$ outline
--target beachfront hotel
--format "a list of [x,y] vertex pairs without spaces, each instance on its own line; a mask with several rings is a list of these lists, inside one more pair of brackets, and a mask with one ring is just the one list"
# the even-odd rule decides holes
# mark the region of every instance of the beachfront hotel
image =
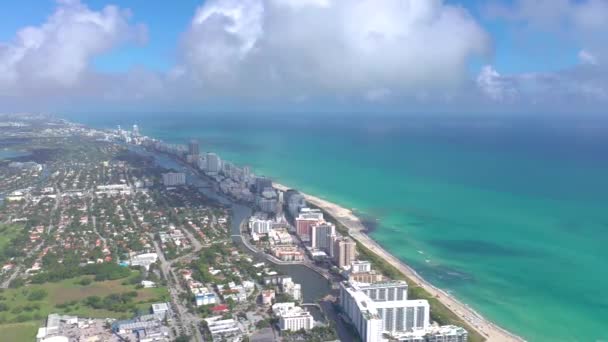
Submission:
[[405,282],[394,281],[374,284],[368,284],[352,282],[341,282],[340,287],[340,302],[346,314],[355,326],[364,342],[373,342],[386,340],[383,335],[388,335],[425,330],[430,327],[430,307],[427,300],[407,300],[407,286]]
[[324,221],[323,213],[317,209],[302,208],[297,218],[295,219],[296,223],[296,233],[300,238],[304,242],[309,242],[311,239],[311,228],[313,225]]
[[344,312],[354,326],[363,342],[371,342],[382,341],[382,332],[383,322],[376,309],[372,300],[364,293],[353,287],[347,282],[340,283],[340,304]]
[[321,222],[323,223],[318,223],[311,226],[311,244],[312,248],[324,251],[327,254],[331,256],[333,255],[333,242],[336,235],[335,230],[335,226],[328,222]]
[[[402,281],[390,281],[371,284],[346,281],[340,284],[340,303],[346,315],[355,327],[363,342],[397,341],[404,342],[466,342],[469,334],[465,329],[455,326],[444,326],[430,325],[430,307],[427,300],[410,300],[407,296],[408,284]],[[368,271],[368,267],[362,267],[363,271]]]
[[347,237],[343,237],[339,236],[334,239],[333,244],[333,254],[334,261],[338,267],[343,268],[349,266],[355,260],[356,256],[356,244],[351,238]]

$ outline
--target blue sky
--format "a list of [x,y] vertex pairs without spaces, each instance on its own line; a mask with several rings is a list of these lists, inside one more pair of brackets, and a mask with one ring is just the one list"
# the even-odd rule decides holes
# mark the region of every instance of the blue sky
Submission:
[[[102,0],[90,0],[85,3],[92,9],[98,10],[109,4],[117,4],[132,11],[132,21],[145,23],[149,31],[149,41],[145,44],[117,49],[96,58],[95,66],[102,70],[113,71],[123,71],[135,65],[142,65],[157,70],[169,69],[175,59],[174,52],[180,36],[186,29],[196,9],[203,2],[195,0],[183,0],[167,2],[159,1],[135,0],[108,1]],[[57,3],[53,0],[22,0],[8,2],[2,5],[2,13],[5,13],[0,22],[0,41],[7,41],[14,38],[15,32],[25,26],[42,24],[55,7]]]
[[[31,92],[43,94],[50,108],[60,108],[67,100],[76,98],[82,104],[101,102],[120,108],[123,104],[131,106],[149,97],[160,102],[154,91],[163,93],[163,105],[212,102],[216,105],[238,98],[255,104],[280,102],[354,104],[368,101],[376,104],[387,103],[394,109],[415,99],[416,108],[426,108],[432,97],[456,101],[462,109],[486,105],[482,95],[507,103],[513,109],[524,109],[532,104],[551,103],[550,93],[559,93],[560,99],[577,100],[588,109],[595,109],[608,95],[603,64],[605,50],[597,37],[608,31],[608,0],[447,0],[443,1],[391,0],[210,0],[151,1],[143,0],[22,0],[2,3],[0,27],[0,71],[5,70],[6,80],[0,79],[0,100],[4,96],[12,107],[19,107]],[[375,48],[383,52],[369,53],[371,35],[382,37]],[[24,39],[20,39],[19,32],[28,26],[36,29]],[[278,84],[260,91],[259,82]],[[126,84],[135,87],[120,91],[112,89]],[[107,12],[110,5],[120,9],[119,13]],[[82,25],[82,18],[98,18]],[[169,89],[180,89],[170,96],[166,95]],[[123,97],[125,93],[136,93],[132,98]],[[302,73],[299,68],[308,68],[310,73]],[[66,35],[70,41],[59,44]],[[346,58],[347,66],[339,64]]]
[[[149,41],[145,44],[117,49],[96,58],[95,65],[99,69],[109,71],[124,71],[135,65],[142,65],[155,70],[168,70],[175,61],[175,50],[181,36],[186,29],[197,7],[204,3],[200,0],[183,0],[170,2],[139,0],[108,1],[104,0],[90,0],[85,3],[93,9],[100,9],[109,4],[117,4],[132,11],[133,21],[145,23],[149,31]],[[516,25],[503,20],[484,18],[483,8],[487,2],[474,0],[460,1],[453,0],[448,3],[464,6],[476,17],[493,38],[494,49],[493,62],[497,69],[507,72],[548,71],[564,69],[577,63],[577,53],[582,47],[567,43],[557,38],[553,34],[540,31],[532,32],[524,31]],[[55,0],[20,0],[3,4],[2,12],[6,14],[0,22],[0,41],[11,40],[17,30],[28,25],[35,25],[43,22],[55,6]],[[481,62],[472,63],[473,71],[477,71]]]

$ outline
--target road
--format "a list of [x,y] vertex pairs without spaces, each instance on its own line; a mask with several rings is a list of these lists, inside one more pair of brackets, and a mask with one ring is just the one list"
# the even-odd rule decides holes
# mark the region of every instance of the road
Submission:
[[[167,261],[162,250],[154,238],[152,234],[150,235],[160,262],[161,271],[164,277],[167,281],[168,288],[171,299],[172,305],[176,311],[176,316],[181,328],[176,330],[190,336],[193,336],[193,331],[196,341],[204,341],[203,337],[200,331],[199,327],[202,320],[201,318],[189,312],[187,307],[181,302],[180,294],[187,293],[182,287],[181,283],[177,277],[171,266],[171,263]],[[189,255],[196,253],[198,249],[188,254]]]
[[49,225],[47,226],[46,233],[49,236],[53,228],[53,224],[52,219],[54,215],[54,214],[58,209],[60,205],[61,199],[62,201],[62,196],[61,191],[57,190],[54,207],[52,209],[49,215]]
[[[55,213],[59,208],[62,196],[60,192],[58,191],[55,199],[55,203],[49,215],[49,223],[46,229],[46,234],[48,239],[53,229],[53,218]],[[10,284],[21,272],[23,268],[23,264],[19,264],[15,269],[13,273],[1,284],[0,283],[0,288],[4,289],[8,288]],[[24,259],[27,259],[39,252],[41,248],[46,244],[44,240],[37,245],[29,251]]]

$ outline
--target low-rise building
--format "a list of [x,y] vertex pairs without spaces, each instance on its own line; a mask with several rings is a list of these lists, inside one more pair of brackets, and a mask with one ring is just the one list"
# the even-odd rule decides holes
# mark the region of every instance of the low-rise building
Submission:
[[466,342],[468,339],[468,333],[464,328],[451,325],[446,326],[431,326],[425,329],[393,334],[390,335],[391,340],[402,342]]
[[466,342],[468,339],[468,332],[464,328],[451,325],[446,326],[433,326],[427,329],[425,337],[427,342]]
[[372,284],[381,282],[385,279],[382,274],[373,270],[373,271],[356,273],[348,272],[345,273],[347,279],[351,282],[368,283]]
[[141,266],[148,270],[150,265],[154,263],[158,260],[158,256],[157,253],[146,253],[137,255],[131,257],[130,265],[133,266]]
[[351,273],[362,273],[369,272],[372,270],[371,266],[371,262],[367,261],[355,260],[351,262]]
[[237,322],[233,319],[224,319],[220,316],[216,316],[209,318],[205,319],[209,331],[212,337],[213,341],[241,340],[237,337],[243,334]]
[[302,329],[307,330],[312,329],[314,322],[312,315],[307,311],[291,302],[286,303],[277,303],[272,306],[273,313],[279,318],[279,327],[281,331],[297,331]]
[[304,252],[298,248],[294,246],[279,246],[272,248],[272,252],[275,257],[283,261],[300,261],[304,260]]
[[270,231],[269,236],[269,237],[271,244],[276,245],[292,245],[293,243],[293,239],[292,237],[286,229],[275,229]]
[[207,305],[216,304],[220,301],[219,300],[217,296],[214,292],[200,292],[195,294],[195,302],[196,306],[200,306]]
[[267,306],[271,305],[276,295],[275,291],[271,289],[267,290],[263,290],[261,294],[261,298],[262,304]]

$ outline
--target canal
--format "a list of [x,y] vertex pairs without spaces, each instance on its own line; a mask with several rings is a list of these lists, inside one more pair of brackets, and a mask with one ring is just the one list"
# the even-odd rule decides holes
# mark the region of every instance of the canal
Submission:
[[[229,198],[217,192],[209,181],[197,175],[188,167],[186,167],[167,155],[160,153],[152,152],[136,146],[128,145],[130,149],[140,154],[153,157],[158,165],[162,167],[186,173],[187,183],[199,189],[205,196],[231,208],[231,232],[233,242],[244,252],[252,256],[254,260],[269,263],[262,253],[255,253],[245,247],[240,235],[240,228],[243,221],[248,220],[252,213],[252,209],[248,206],[233,201]],[[331,285],[329,281],[315,271],[303,265],[279,265],[273,264],[272,266],[280,272],[290,276],[297,283],[301,284],[303,300],[304,303],[315,303],[320,299],[331,293]]]

